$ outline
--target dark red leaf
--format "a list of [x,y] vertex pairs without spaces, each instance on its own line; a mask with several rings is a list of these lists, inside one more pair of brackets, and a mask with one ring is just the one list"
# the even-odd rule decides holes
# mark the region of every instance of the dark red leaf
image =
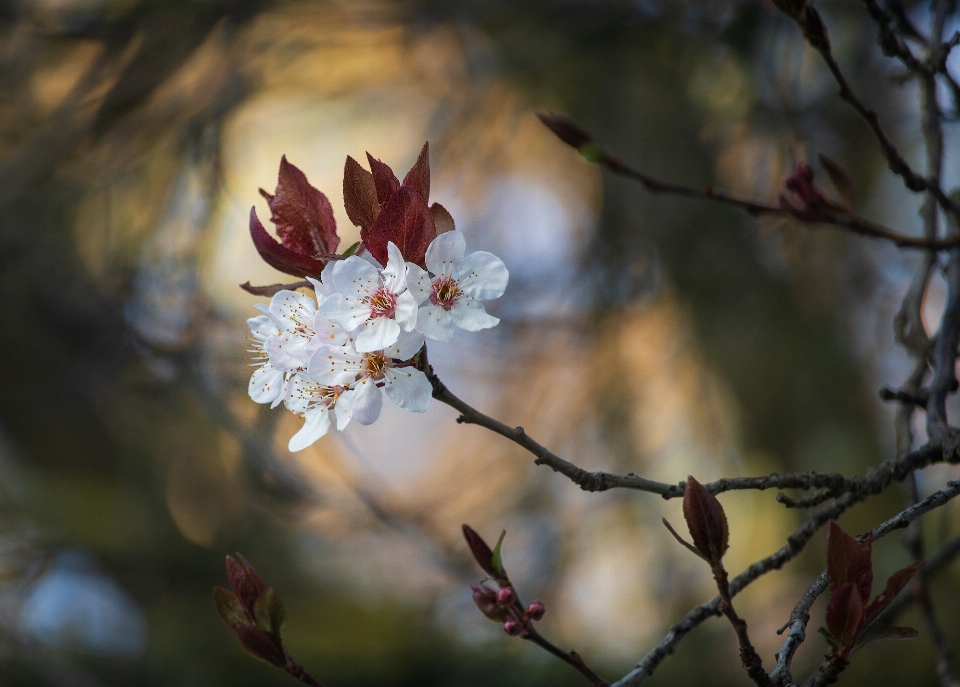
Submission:
[[463,524],[462,529],[464,537],[476,561],[485,572],[492,577],[498,576],[493,564],[493,552],[483,539],[467,524]]
[[400,183],[390,167],[367,153],[367,156],[374,182],[377,195],[377,199],[381,207],[387,203],[400,186]]
[[830,599],[826,613],[827,628],[842,648],[852,648],[864,625],[864,605],[856,584],[852,582],[847,582],[831,590]]
[[917,561],[909,566],[894,573],[888,580],[884,589],[865,610],[865,622],[869,623],[890,605],[923,565],[924,561]]
[[260,193],[267,199],[272,213],[271,219],[276,225],[276,230],[283,246],[303,255],[314,257],[336,253],[340,240],[336,231],[336,226],[331,204],[324,194],[310,184],[302,171],[287,161],[283,155],[280,165],[275,196],[261,189]]
[[428,142],[426,142],[423,147],[417,161],[404,178],[402,184],[404,186],[413,189],[419,193],[425,201],[429,202],[430,182],[430,175]]
[[728,528],[725,514],[717,498],[693,477],[689,476],[684,490],[683,511],[694,544],[707,560],[714,564],[718,563],[728,548]]
[[365,235],[361,232],[364,247],[384,266],[387,262],[387,245],[391,240],[399,248],[405,260],[425,268],[425,252],[437,233],[428,207],[421,195],[409,187],[400,187],[382,208],[370,231]]
[[455,230],[455,224],[452,216],[440,203],[435,203],[430,206],[430,212],[434,223],[436,234],[438,235],[446,232]]
[[563,142],[577,149],[593,141],[592,136],[578,125],[571,119],[567,117],[550,113],[537,113],[537,116],[544,125],[548,128]]
[[275,269],[285,273],[300,277],[311,276],[319,279],[324,265],[323,261],[317,260],[310,256],[299,253],[283,246],[268,234],[259,220],[256,214],[255,208],[252,207],[250,217],[250,231],[253,242],[258,252],[266,263]]
[[278,666],[283,666],[286,662],[286,654],[278,637],[263,630],[250,626],[240,626],[234,629],[242,648],[250,655],[262,661]]
[[863,606],[867,604],[871,595],[873,578],[871,558],[872,541],[868,540],[863,546],[854,538],[845,533],[834,521],[830,521],[827,533],[827,569],[831,590],[848,583],[856,584]]
[[345,161],[343,188],[345,209],[351,222],[363,230],[370,230],[381,207],[377,199],[377,191],[372,173],[363,168],[356,160],[348,156]]
[[257,286],[251,285],[249,281],[239,285],[241,289],[257,296],[271,297],[282,290],[296,290],[300,288],[314,288],[312,284],[307,280],[286,284],[277,284],[261,286]]

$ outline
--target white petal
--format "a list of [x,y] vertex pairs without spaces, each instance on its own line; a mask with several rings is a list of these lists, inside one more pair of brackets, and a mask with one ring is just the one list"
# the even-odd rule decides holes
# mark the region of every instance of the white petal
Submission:
[[361,371],[361,357],[349,347],[331,346],[321,346],[312,356],[307,367],[307,374],[318,383],[329,386],[344,385],[353,382]]
[[406,266],[402,254],[397,246],[392,242],[388,242],[388,261],[387,266],[383,269],[382,274],[384,285],[389,291],[395,294],[399,294],[406,290],[407,286],[406,281]]
[[313,317],[316,310],[316,302],[312,297],[295,291],[282,290],[272,297],[269,309],[271,314],[280,324],[283,328],[289,330],[294,329],[299,325],[312,323]]
[[485,309],[478,301],[463,299],[451,308],[450,312],[453,322],[462,329],[473,332],[488,328],[494,327],[499,323],[499,319],[486,313]]
[[369,321],[364,329],[357,337],[355,345],[357,352],[361,353],[381,350],[394,344],[397,340],[401,330],[399,325],[395,320],[385,317],[379,317]]
[[254,339],[261,342],[266,340],[270,336],[278,334],[280,330],[272,319],[264,314],[259,316],[247,319],[247,323],[250,328]]
[[391,368],[386,371],[384,391],[393,403],[400,407],[413,412],[424,412],[428,409],[432,399],[432,386],[424,373],[412,367],[404,368]]
[[383,349],[385,354],[394,359],[404,361],[408,360],[416,354],[423,346],[425,342],[423,334],[416,332],[401,332],[396,343],[387,349]]
[[328,291],[321,281],[307,275],[306,280],[312,284],[314,288],[314,294],[319,307],[329,295]]
[[348,342],[349,336],[343,327],[332,322],[319,311],[314,315],[314,327],[317,345],[343,345]]
[[284,333],[284,334],[269,337],[264,344],[264,349],[269,356],[270,364],[274,367],[284,372],[297,372],[305,369],[310,353],[303,350],[305,342],[301,338]]
[[413,295],[408,290],[398,295],[395,306],[394,319],[407,332],[411,331],[415,328],[418,309],[418,305]]
[[429,303],[419,308],[416,328],[428,338],[443,342],[449,341],[453,334],[453,321],[450,313],[440,306]]
[[503,295],[507,285],[509,276],[508,270],[501,259],[488,252],[480,251],[471,254],[465,259],[459,281],[460,288],[469,296],[483,300],[498,298]]
[[353,411],[355,391],[351,390],[347,390],[340,395],[334,407],[334,411],[337,423],[336,425],[338,430],[342,431],[353,417]]
[[354,255],[374,266],[377,271],[381,271],[384,267],[380,263],[369,251],[362,247]]
[[428,269],[436,276],[454,276],[459,272],[464,261],[465,240],[461,232],[454,230],[439,235],[431,243],[426,252],[425,261]]
[[432,283],[428,273],[417,265],[411,263],[407,263],[407,288],[418,304],[422,303],[429,298],[432,288]]
[[258,403],[270,403],[280,396],[283,389],[284,374],[267,363],[256,368],[252,375],[248,385],[248,393],[252,400]]
[[360,424],[367,425],[371,424],[378,419],[382,406],[382,395],[374,380],[367,378],[356,384],[353,400],[353,416]]
[[332,278],[334,291],[345,296],[360,297],[366,296],[376,290],[379,286],[380,279],[378,270],[368,262],[356,256],[352,256],[344,260],[337,261],[332,271]]
[[311,445],[327,433],[330,427],[330,411],[326,407],[320,406],[305,412],[305,422],[303,426],[289,441],[288,448],[291,452],[297,452]]
[[[281,393],[273,401],[270,406],[271,410],[277,408],[281,403],[285,403],[291,393],[292,383],[291,377],[289,377],[283,381],[281,387]],[[292,375],[293,379],[299,375]]]
[[340,325],[347,331],[353,331],[367,320],[371,313],[371,308],[353,297],[348,298],[339,292],[328,297],[322,305],[320,311],[330,321]]

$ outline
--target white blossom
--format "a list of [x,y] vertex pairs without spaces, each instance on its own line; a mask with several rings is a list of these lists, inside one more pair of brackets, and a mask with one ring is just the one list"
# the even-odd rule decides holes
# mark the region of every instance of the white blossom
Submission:
[[417,313],[417,302],[407,288],[407,267],[397,246],[390,242],[388,246],[388,263],[381,271],[362,257],[353,256],[335,263],[332,268],[332,282],[333,292],[320,306],[321,312],[331,321],[352,332],[364,325],[363,329],[356,337],[355,347],[357,352],[364,353],[378,351],[389,347],[396,343],[402,331],[409,332],[415,328]]
[[416,265],[408,263],[408,290],[420,305],[416,319],[416,329],[428,338],[446,342],[451,339],[455,326],[468,331],[477,331],[495,326],[500,320],[488,314],[480,301],[498,298],[505,292],[509,275],[504,263],[491,253],[480,251],[465,257],[465,239],[459,231],[454,230],[439,235],[431,243],[426,253],[426,263],[429,273]]
[[331,425],[330,413],[335,414],[337,429],[342,431],[349,422],[352,416],[353,397],[357,394],[355,390],[340,385],[326,386],[307,375],[298,374],[293,377],[285,403],[287,408],[305,420],[303,427],[289,440],[288,449],[292,452],[297,452],[311,445],[327,433]]
[[282,394],[284,390],[285,374],[273,366],[265,347],[266,341],[271,337],[280,334],[280,329],[270,316],[264,314],[247,320],[251,333],[252,348],[249,352],[254,353],[254,361],[251,365],[255,368],[248,385],[248,393],[252,400],[258,403],[271,403],[271,407],[276,407],[283,399]]
[[312,355],[308,368],[308,376],[323,385],[330,387],[349,387],[354,393],[351,399],[352,416],[362,424],[371,424],[378,419],[382,405],[381,389],[393,403],[404,409],[415,412],[426,412],[432,399],[432,386],[424,373],[414,367],[410,359],[420,350],[424,342],[422,335],[414,333],[401,333],[393,345],[385,349],[361,352],[351,345],[339,346],[322,346]]

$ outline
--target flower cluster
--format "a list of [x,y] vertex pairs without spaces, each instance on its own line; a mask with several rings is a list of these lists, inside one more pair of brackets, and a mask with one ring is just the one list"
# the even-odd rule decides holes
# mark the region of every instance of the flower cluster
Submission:
[[[304,283],[273,287],[242,286],[254,294],[272,296],[269,306],[257,306],[262,314],[249,319],[256,368],[249,382],[249,396],[258,403],[281,404],[305,420],[303,428],[290,439],[289,450],[300,451],[324,436],[335,422],[340,431],[353,419],[367,425],[379,419],[384,394],[397,406],[417,413],[426,411],[432,398],[432,387],[423,370],[419,354],[426,340],[449,341],[456,328],[477,331],[495,326],[500,321],[486,312],[481,301],[501,297],[508,282],[508,272],[502,260],[485,251],[465,255],[465,240],[447,211],[438,204],[429,205],[429,170],[427,145],[401,184],[389,167],[368,154],[370,172],[348,156],[344,176],[344,199],[348,216],[361,230],[361,240],[342,254],[335,253],[339,243],[330,203],[320,191],[310,186],[304,174],[283,157],[275,194],[262,193],[269,203],[280,242],[270,237],[252,209],[250,227],[253,242],[265,261],[277,269],[307,279]],[[315,291],[312,297],[295,289],[307,285]]]

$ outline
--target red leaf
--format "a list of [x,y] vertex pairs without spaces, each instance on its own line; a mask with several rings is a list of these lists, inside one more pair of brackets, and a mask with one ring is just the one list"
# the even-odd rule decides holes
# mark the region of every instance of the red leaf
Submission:
[[362,229],[367,231],[371,228],[380,208],[377,198],[377,192],[373,175],[361,166],[356,160],[348,156],[345,161],[343,188],[345,209],[352,223]]
[[425,252],[437,233],[428,206],[419,193],[408,187],[400,187],[382,208],[371,229],[366,235],[360,232],[364,247],[384,266],[387,262],[387,245],[391,240],[399,248],[405,260],[425,268]]
[[728,528],[725,514],[717,498],[693,477],[689,476],[684,490],[683,511],[694,544],[707,560],[714,564],[719,562],[728,547]]
[[250,626],[237,626],[235,631],[242,648],[250,655],[262,661],[270,663],[276,666],[283,666],[286,662],[286,655],[283,647],[278,637],[267,632]]
[[464,537],[475,559],[482,569],[489,575],[493,577],[498,577],[497,572],[494,567],[493,562],[493,552],[483,539],[467,524],[463,524],[462,529]]
[[430,206],[430,213],[433,220],[437,235],[450,231],[455,230],[455,224],[452,216],[440,203],[435,203]]
[[830,599],[826,613],[827,628],[834,637],[842,649],[848,649],[853,647],[864,625],[864,604],[856,585],[852,582],[847,582],[831,590]]
[[869,623],[879,615],[882,611],[888,607],[923,565],[924,561],[917,561],[907,567],[896,572],[888,579],[884,591],[880,593],[868,607],[865,612],[865,622]]
[[340,241],[336,231],[336,226],[331,205],[324,194],[309,184],[306,175],[283,156],[280,165],[275,196],[261,189],[260,193],[267,199],[272,213],[271,219],[276,225],[276,230],[283,246],[301,254],[311,257],[335,253]]
[[425,142],[417,161],[404,178],[402,184],[404,186],[413,189],[419,193],[425,201],[429,202],[430,182],[430,175],[428,142]]
[[278,270],[298,277],[309,276],[319,278],[324,266],[324,262],[294,251],[281,245],[267,233],[256,214],[255,208],[251,208],[250,221],[250,231],[253,242],[258,252],[266,263]]
[[854,538],[845,533],[834,521],[830,521],[827,534],[827,569],[831,590],[848,583],[856,584],[862,604],[866,605],[871,595],[873,578],[871,558],[872,543],[869,539],[863,546]]
[[230,556],[226,556],[226,570],[230,584],[242,604],[252,618],[254,604],[257,598],[267,590],[267,586],[257,572],[239,553],[240,561]]
[[387,203],[400,186],[400,183],[390,167],[373,157],[367,152],[367,156],[374,182],[378,201],[382,207]]
[[278,284],[259,286],[251,285],[249,281],[239,285],[242,289],[253,295],[267,297],[271,297],[280,291],[285,290],[296,290],[300,288],[307,288],[314,289],[313,284],[306,280],[287,284]]

